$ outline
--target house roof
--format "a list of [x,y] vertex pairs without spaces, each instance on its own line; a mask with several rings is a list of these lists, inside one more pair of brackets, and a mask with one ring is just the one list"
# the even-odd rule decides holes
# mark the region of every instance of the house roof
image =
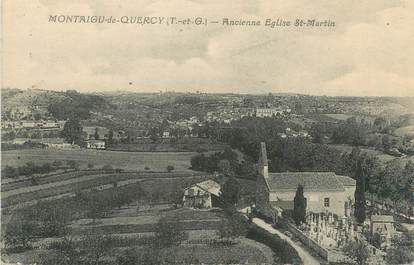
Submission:
[[293,191],[297,189],[298,185],[302,185],[304,187],[304,191],[344,191],[344,187],[341,181],[339,181],[336,174],[332,172],[286,172],[284,173],[270,173],[268,179],[269,187],[271,191]]
[[374,222],[394,222],[394,220],[393,216],[389,215],[372,215],[371,217],[371,221]]
[[337,175],[337,179],[345,186],[356,186],[356,180],[352,179],[352,178],[347,176],[343,176]]
[[195,186],[197,186],[202,189],[216,196],[220,196],[220,192],[221,186],[216,182],[212,180],[208,180],[195,184]]

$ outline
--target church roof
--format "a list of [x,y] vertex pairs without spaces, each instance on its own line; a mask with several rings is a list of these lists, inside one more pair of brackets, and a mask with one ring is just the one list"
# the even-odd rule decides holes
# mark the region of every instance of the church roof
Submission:
[[352,178],[347,176],[343,176],[337,175],[337,179],[345,186],[356,186],[356,180],[355,180]]
[[304,191],[345,191],[344,186],[335,173],[331,172],[286,172],[282,173],[270,173],[268,179],[269,187],[271,191],[296,191],[298,185],[302,185],[304,187]]

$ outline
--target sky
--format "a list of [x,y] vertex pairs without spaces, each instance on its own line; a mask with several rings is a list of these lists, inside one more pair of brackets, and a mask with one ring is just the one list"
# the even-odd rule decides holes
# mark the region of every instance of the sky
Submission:
[[[222,93],[296,93],[335,96],[414,96],[414,0],[313,0],[290,1],[286,0],[208,0],[168,0],[161,1],[137,0],[2,0],[3,28],[2,88],[8,88],[61,90],[74,89],[82,92],[126,90],[140,92],[172,91]],[[123,16],[146,16],[188,18],[202,17],[219,23],[206,26],[114,24],[73,24],[48,23],[50,15],[112,16],[119,18]],[[336,26],[316,28],[222,26],[222,18],[252,20],[280,19],[293,21],[298,18],[334,21]]]

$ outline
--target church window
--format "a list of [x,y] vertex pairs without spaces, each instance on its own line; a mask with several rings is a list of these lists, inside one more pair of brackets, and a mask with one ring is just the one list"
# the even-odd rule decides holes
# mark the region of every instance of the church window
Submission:
[[324,207],[330,207],[330,198],[324,198]]

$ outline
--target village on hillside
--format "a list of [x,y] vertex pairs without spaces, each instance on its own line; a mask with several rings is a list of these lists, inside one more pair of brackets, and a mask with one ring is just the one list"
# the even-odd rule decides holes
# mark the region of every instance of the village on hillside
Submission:
[[2,89],[1,130],[1,254],[2,264],[72,265],[101,264],[131,265],[136,264],[381,264],[411,264],[414,260],[414,112],[411,99],[384,97],[332,97],[295,94],[266,94],[256,95],[159,92],[143,94],[128,92],[82,93],[72,90],[61,92],[33,89]]

